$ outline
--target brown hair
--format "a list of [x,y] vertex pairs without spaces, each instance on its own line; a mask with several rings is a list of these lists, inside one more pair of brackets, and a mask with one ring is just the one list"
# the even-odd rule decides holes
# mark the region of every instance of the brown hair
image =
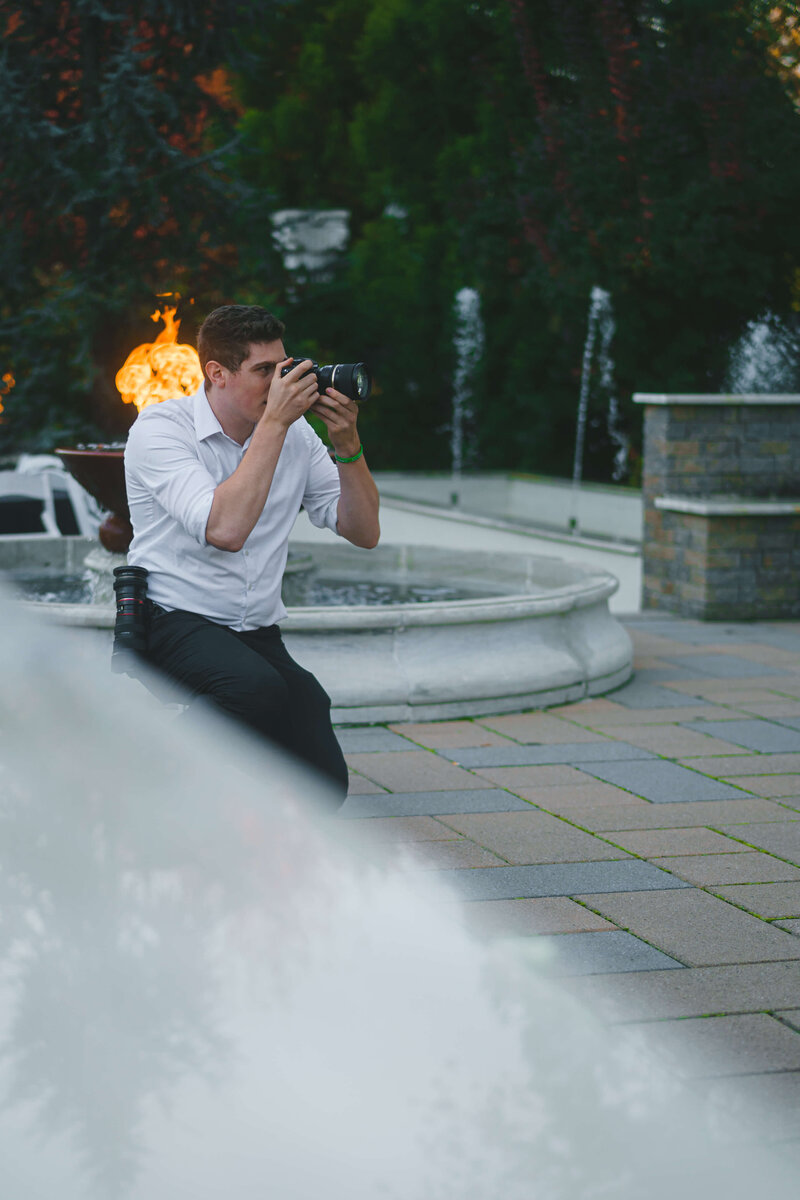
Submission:
[[206,365],[209,360],[217,361],[234,373],[238,371],[242,363],[247,357],[253,344],[273,342],[282,339],[285,329],[284,323],[259,305],[232,305],[219,306],[207,316],[197,333],[197,346],[201,367],[207,382]]

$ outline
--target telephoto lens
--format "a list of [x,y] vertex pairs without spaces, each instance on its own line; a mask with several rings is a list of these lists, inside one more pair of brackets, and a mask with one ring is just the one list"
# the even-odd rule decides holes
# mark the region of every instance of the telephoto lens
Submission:
[[138,657],[146,651],[147,625],[147,569],[134,566],[123,566],[114,569],[114,589],[116,596],[116,614],[111,665],[115,673],[133,673]]
[[[333,364],[320,366],[315,361],[304,374],[314,374],[320,394],[331,387],[358,403],[366,402],[371,392],[371,375],[366,363]],[[303,360],[294,359],[281,369],[281,377],[283,377]]]

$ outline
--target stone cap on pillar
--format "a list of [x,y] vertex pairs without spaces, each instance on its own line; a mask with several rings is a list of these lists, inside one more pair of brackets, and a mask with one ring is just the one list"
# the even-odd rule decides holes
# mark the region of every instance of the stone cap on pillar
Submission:
[[693,393],[683,394],[677,393],[665,394],[636,392],[632,395],[634,403],[651,405],[800,405],[800,394],[772,394],[766,393],[744,394],[727,394],[721,393],[711,394]]
[[750,516],[754,517],[800,515],[800,498],[755,499],[748,497],[738,497],[725,495],[704,497],[670,496],[656,496],[653,501],[655,509],[704,516]]

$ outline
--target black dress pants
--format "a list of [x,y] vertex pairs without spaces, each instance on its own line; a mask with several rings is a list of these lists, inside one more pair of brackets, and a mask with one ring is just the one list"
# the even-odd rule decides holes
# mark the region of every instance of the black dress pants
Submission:
[[168,612],[155,606],[150,621],[146,659],[153,666],[183,686],[193,698],[202,697],[257,732],[274,741],[322,773],[344,801],[348,786],[348,770],[330,720],[330,699],[315,677],[293,660],[284,646],[278,625],[238,632],[197,614],[179,610]]

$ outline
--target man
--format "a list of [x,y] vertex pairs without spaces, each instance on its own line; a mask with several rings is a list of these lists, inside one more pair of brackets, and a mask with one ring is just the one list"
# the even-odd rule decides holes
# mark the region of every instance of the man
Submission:
[[[145,408],[131,427],[125,454],[126,483],[134,535],[127,562],[148,569],[148,598],[153,602],[146,659],[185,687],[285,747],[324,773],[344,800],[348,771],[330,722],[330,700],[314,676],[293,661],[282,643],[278,622],[287,614],[281,600],[281,584],[288,551],[288,537],[302,504],[314,525],[326,526],[358,547],[373,548],[379,540],[378,492],[366,464],[357,430],[357,404],[330,387],[320,396],[309,359],[297,364],[283,377],[280,369],[287,364],[283,323],[259,306],[228,305],[211,312],[198,332],[198,349],[204,380],[197,392]],[[328,428],[336,463],[304,417],[311,410]]]

